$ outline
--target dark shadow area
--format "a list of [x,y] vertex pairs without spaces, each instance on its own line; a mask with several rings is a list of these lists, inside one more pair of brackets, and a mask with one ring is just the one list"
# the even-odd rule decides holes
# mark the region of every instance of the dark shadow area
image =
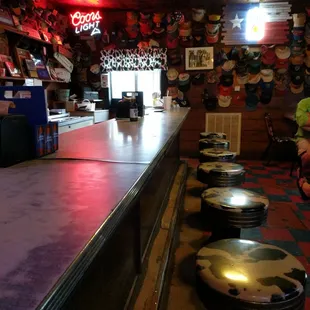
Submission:
[[194,197],[196,197],[200,198],[202,193],[203,193],[203,191],[207,189],[207,187],[202,185],[201,187],[196,187],[188,188],[187,191],[188,194]]
[[195,269],[196,263],[196,255],[195,253],[188,256],[182,261],[180,263],[177,270],[178,274],[178,277],[185,283],[192,286],[193,288],[195,287],[196,279]]
[[195,212],[190,214],[184,219],[188,226],[192,228],[193,228],[204,231],[206,227],[203,227],[206,225],[203,225],[201,213],[199,212]]

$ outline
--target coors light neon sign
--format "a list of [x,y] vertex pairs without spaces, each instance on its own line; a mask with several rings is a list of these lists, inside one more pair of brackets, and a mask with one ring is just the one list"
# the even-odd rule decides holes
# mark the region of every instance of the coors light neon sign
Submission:
[[71,22],[75,29],[75,33],[78,34],[83,33],[81,32],[91,31],[91,36],[102,33],[100,32],[99,25],[100,21],[102,18],[99,11],[95,12],[87,13],[83,13],[78,11],[73,14],[70,15],[71,19]]

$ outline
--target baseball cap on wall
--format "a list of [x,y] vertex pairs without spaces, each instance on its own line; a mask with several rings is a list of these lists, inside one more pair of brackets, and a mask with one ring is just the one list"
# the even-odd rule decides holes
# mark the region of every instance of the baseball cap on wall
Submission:
[[234,77],[233,75],[222,75],[220,78],[220,83],[224,86],[225,86],[229,87],[233,85]]
[[296,85],[291,82],[290,85],[290,89],[293,94],[298,94],[302,92],[303,92],[304,88],[304,84],[303,83],[299,85]]
[[227,96],[219,95],[218,98],[218,105],[221,107],[226,107],[230,106],[232,98],[231,96]]
[[233,87],[232,86],[228,87],[227,86],[219,85],[219,94],[223,96],[229,96],[231,95],[233,91]]
[[264,69],[259,73],[261,73],[261,77],[264,82],[271,82],[273,79],[273,70],[269,69]]
[[251,92],[247,93],[246,100],[245,98],[246,106],[246,110],[251,111],[255,111],[257,108],[258,102],[259,104],[259,99],[257,95],[254,93],[249,93]]

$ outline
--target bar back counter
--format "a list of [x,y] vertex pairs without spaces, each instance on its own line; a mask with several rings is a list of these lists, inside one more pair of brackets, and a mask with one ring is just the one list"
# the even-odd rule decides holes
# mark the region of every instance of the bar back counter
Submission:
[[0,310],[57,309],[106,309],[124,309],[132,292],[133,285],[142,271],[147,259],[147,255],[169,195],[170,188],[180,163],[179,154],[179,134],[181,126],[189,111],[183,107],[162,113],[151,113],[137,122],[112,120],[89,127],[66,133],[60,136],[60,148],[58,152],[47,157],[0,170],[0,233]]

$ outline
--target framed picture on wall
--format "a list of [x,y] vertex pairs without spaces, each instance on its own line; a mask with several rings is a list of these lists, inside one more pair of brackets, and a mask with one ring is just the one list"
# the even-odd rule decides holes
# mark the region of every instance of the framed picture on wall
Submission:
[[186,48],[185,51],[185,70],[209,70],[214,68],[214,51],[213,47],[196,47],[192,48]]

